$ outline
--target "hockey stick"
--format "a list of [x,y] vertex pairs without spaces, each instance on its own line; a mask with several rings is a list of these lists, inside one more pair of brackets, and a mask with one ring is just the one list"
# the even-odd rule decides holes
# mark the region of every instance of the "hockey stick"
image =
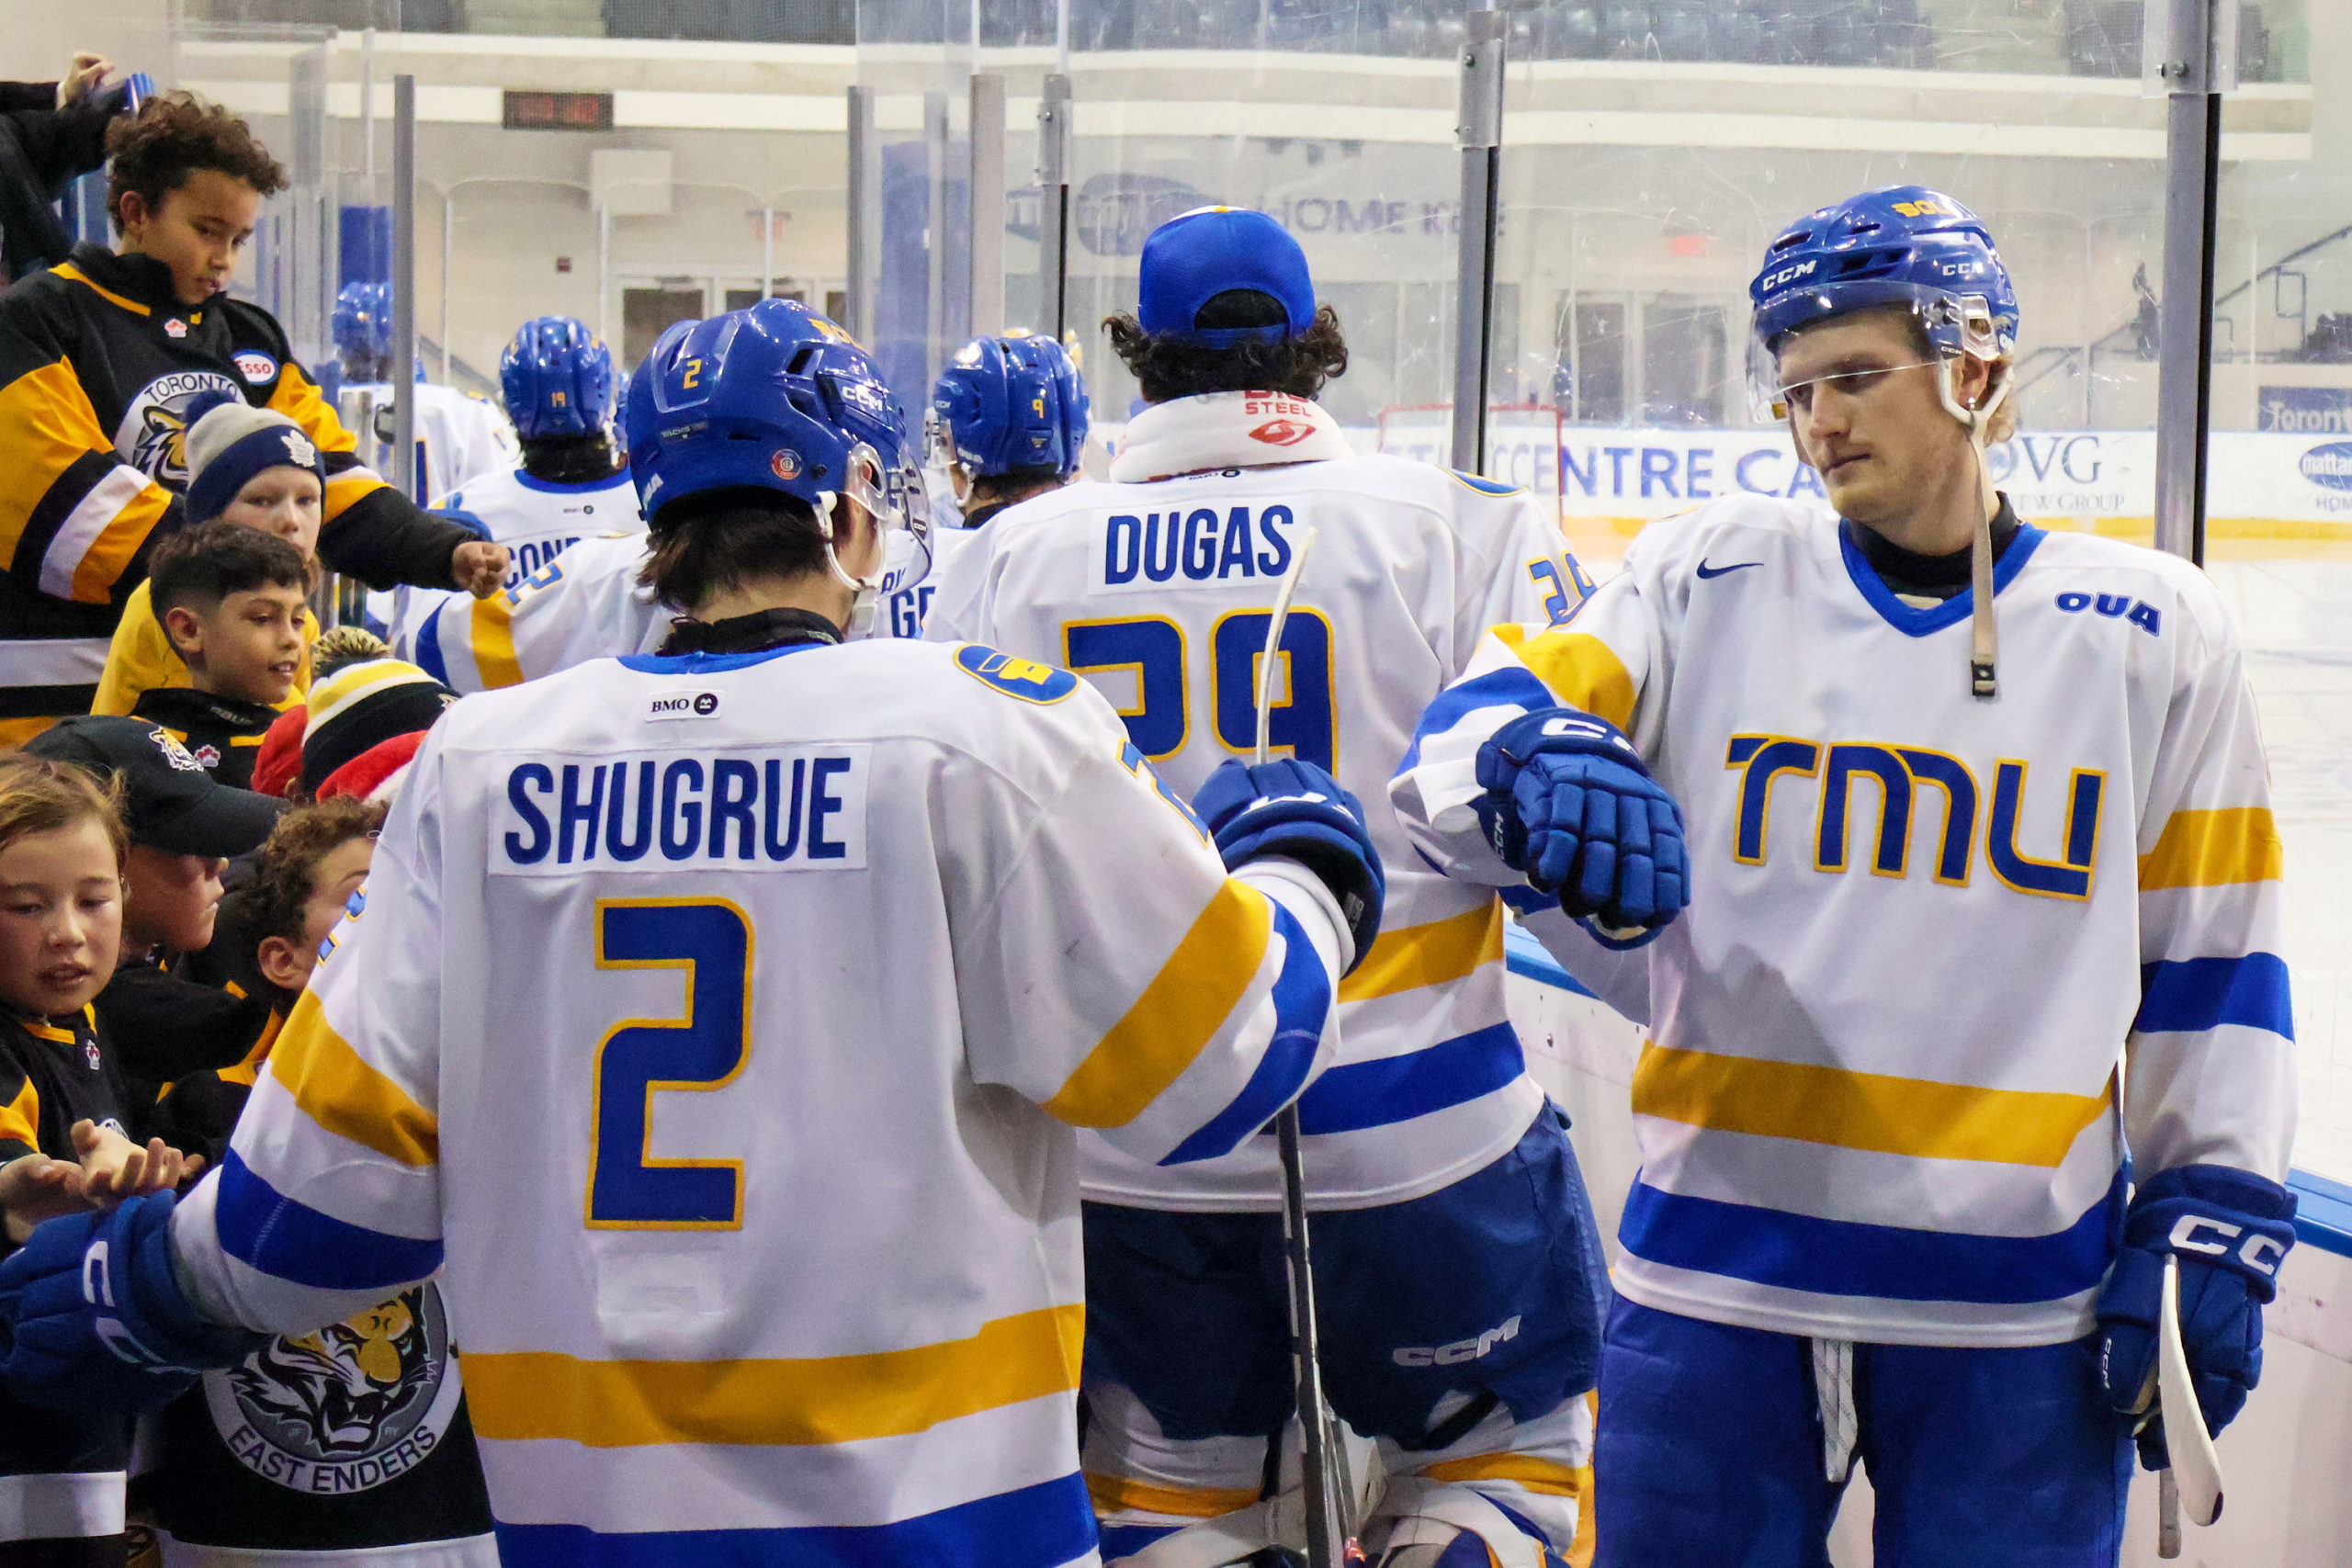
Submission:
[[[1295,1100],[1277,1115],[1276,1129],[1283,1186],[1283,1229],[1288,1277],[1296,1413],[1302,1434],[1302,1480],[1308,1568],[1341,1568],[1349,1537],[1343,1492],[1335,1463],[1332,1424],[1322,1386],[1298,1112]],[[1310,526],[1301,534],[1293,563],[1281,582],[1272,609],[1257,684],[1255,763],[1269,761],[1272,694],[1286,617],[1317,532]]]
[[2165,1474],[2175,1480],[2188,1519],[2200,1526],[2209,1526],[2218,1518],[2223,1504],[2223,1481],[2217,1452],[2203,1417],[2191,1378],[2178,1320],[2178,1259],[2167,1253],[2159,1303],[2158,1363],[2159,1405],[2171,1467]]

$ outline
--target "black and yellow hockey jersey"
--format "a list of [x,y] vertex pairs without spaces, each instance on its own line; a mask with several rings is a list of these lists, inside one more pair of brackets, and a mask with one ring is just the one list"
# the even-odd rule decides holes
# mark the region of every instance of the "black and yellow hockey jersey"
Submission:
[[[0,1551],[11,1561],[85,1561],[84,1554],[59,1547],[45,1555],[22,1554],[18,1542],[81,1540],[115,1536],[123,1529],[130,1431],[127,1419],[93,1411],[64,1411],[25,1404],[0,1392]],[[37,1152],[71,1161],[70,1126],[77,1120],[126,1123],[125,1087],[109,1051],[102,1048],[90,1009],[75,1015],[46,1019],[0,1008],[0,1163]]]
[[182,524],[185,410],[202,392],[223,389],[290,416],[321,447],[328,478],[319,553],[330,567],[374,585],[449,586],[452,552],[473,536],[421,510],[359,461],[354,438],[291,355],[281,326],[258,305],[220,296],[198,310],[180,304],[163,263],[85,243],[67,263],[0,293],[0,745],[17,743],[59,716],[88,711],[125,599],[141,580],[152,542]]

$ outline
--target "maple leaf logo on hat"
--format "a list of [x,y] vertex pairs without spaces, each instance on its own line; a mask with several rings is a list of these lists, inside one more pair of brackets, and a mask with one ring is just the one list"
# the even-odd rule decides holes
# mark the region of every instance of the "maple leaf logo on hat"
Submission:
[[298,431],[288,429],[283,434],[285,446],[293,466],[303,468],[314,468],[317,463],[317,453],[314,445]]

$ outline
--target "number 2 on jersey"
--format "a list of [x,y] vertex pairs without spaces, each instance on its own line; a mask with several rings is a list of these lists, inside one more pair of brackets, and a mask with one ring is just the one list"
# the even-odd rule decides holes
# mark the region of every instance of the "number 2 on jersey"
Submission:
[[650,1152],[653,1098],[659,1091],[709,1091],[723,1088],[739,1075],[749,1054],[752,931],[743,910],[725,899],[600,900],[595,912],[598,969],[674,969],[684,971],[685,1016],[669,1020],[625,1019],[610,1031],[597,1048],[594,1069],[586,1225],[595,1229],[738,1229],[742,1218],[742,1165],[739,1159],[658,1158]]
[[[1136,674],[1136,705],[1121,710],[1133,745],[1149,760],[1162,760],[1182,750],[1189,738],[1191,720],[1184,631],[1166,616],[1066,623],[1063,629],[1065,667],[1080,673],[1127,669]],[[1295,606],[1284,626],[1281,654],[1285,670],[1277,672],[1269,730],[1272,748],[1331,770],[1336,764],[1336,709],[1330,625],[1319,611]],[[1212,711],[1218,740],[1228,750],[1246,755],[1255,745],[1257,675],[1272,614],[1268,609],[1229,611],[1212,628]]]

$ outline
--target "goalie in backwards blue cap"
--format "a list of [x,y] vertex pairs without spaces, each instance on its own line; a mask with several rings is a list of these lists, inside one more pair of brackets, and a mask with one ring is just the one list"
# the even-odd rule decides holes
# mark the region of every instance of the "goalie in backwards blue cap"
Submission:
[[[1631,1089],[1642,1168],[1625,1206],[1599,1393],[1600,1562],[1613,1568],[1817,1567],[1855,1459],[1871,1472],[1879,1563],[2109,1568],[2119,1560],[2134,1436],[2151,1465],[2165,1456],[2150,1408],[2159,1283],[2177,1257],[2186,1351],[2201,1408],[2164,1414],[2219,1427],[2236,1414],[2260,1373],[2261,1314],[2293,1234],[2285,1177],[2296,1081],[2286,970],[2277,953],[2281,854],[2235,628],[2214,587],[2189,563],[2105,538],[2030,527],[1991,486],[1984,446],[2006,436],[2018,310],[1986,225],[1949,196],[1913,185],[1868,192],[1802,218],[1772,242],[1752,286],[1758,379],[1835,508],[1736,491],[1645,533],[1570,624],[1501,630],[1429,712],[1391,795],[1416,848],[1453,877],[1536,896],[1527,924],[1574,970],[1606,976],[1617,949],[1641,944],[1647,968],[1616,1004],[1648,1025]],[[1690,898],[1685,917],[1650,937],[1608,928],[1608,819],[1593,805],[1633,774],[1672,793],[1687,823]]]

